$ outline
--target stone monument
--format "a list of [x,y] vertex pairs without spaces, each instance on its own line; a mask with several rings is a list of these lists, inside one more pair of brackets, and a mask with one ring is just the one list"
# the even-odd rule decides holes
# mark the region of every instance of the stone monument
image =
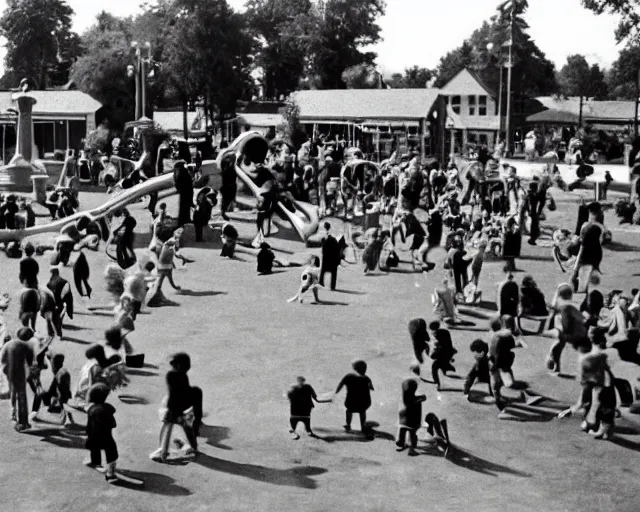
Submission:
[[7,165],[0,168],[0,190],[23,192],[31,191],[33,186],[32,181],[32,176],[47,176],[45,167],[39,162],[33,160],[33,150],[34,146],[32,113],[33,107],[37,101],[30,93],[30,87],[28,79],[23,79],[20,84],[20,91],[12,96],[13,101],[17,104],[18,110],[16,153]]

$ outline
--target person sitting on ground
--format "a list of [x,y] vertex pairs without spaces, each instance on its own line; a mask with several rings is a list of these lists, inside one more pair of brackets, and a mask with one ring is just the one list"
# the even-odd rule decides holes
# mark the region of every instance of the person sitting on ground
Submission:
[[612,343],[612,347],[617,350],[621,360],[633,363],[640,366],[640,355],[638,352],[638,347],[640,340],[640,330],[637,328],[631,328],[626,331],[626,339]]
[[259,275],[267,275],[272,273],[275,256],[272,250],[270,245],[266,242],[262,242],[260,249],[257,255],[257,271]]
[[221,236],[223,243],[221,254],[222,257],[233,258],[238,237],[238,232],[234,226],[227,221],[222,227],[222,232]]
[[520,314],[528,316],[540,317],[548,315],[548,311],[546,301],[543,293],[540,289],[531,275],[527,275],[523,278],[520,290]]

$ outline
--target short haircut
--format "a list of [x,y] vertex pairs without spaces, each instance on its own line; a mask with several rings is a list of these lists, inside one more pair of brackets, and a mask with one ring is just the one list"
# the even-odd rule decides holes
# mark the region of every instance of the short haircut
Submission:
[[35,249],[32,243],[31,242],[27,242],[24,247],[24,253],[28,256],[34,255]]
[[429,322],[428,326],[430,330],[434,331],[440,328],[440,322],[436,320]]
[[484,354],[488,353],[489,348],[487,343],[480,339],[475,339],[470,345],[470,351],[473,352],[480,353],[484,353]]
[[329,222],[325,222],[323,225],[323,227],[325,230],[329,230],[331,227],[330,223]]
[[489,325],[491,330],[495,332],[495,331],[499,331],[502,327],[503,326],[501,317],[499,316],[495,316],[490,320]]

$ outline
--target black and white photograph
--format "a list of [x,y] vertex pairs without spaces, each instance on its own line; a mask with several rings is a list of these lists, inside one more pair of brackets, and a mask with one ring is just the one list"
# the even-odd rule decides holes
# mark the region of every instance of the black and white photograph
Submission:
[[506,512],[638,512],[640,497],[640,0],[5,0],[0,2],[0,511],[31,512]]

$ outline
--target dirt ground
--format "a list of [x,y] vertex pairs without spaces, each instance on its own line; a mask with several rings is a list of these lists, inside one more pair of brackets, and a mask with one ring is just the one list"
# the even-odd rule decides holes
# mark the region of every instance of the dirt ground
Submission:
[[[401,267],[393,273],[363,276],[360,265],[346,265],[340,272],[337,292],[321,291],[322,305],[287,304],[299,285],[300,269],[279,270],[271,276],[257,277],[254,258],[241,255],[245,261],[221,260],[217,241],[183,251],[196,262],[174,272],[176,281],[189,291],[179,296],[167,286],[165,292],[177,304],[140,315],[130,340],[146,357],[147,367],[131,372],[131,386],[109,398],[117,410],[115,436],[120,454],[118,465],[125,474],[145,481],[144,488],[107,485],[102,475],[81,465],[86,454],[82,433],[42,422],[26,433],[17,434],[10,425],[8,401],[0,403],[0,510],[31,511],[325,511],[360,510],[385,512],[478,510],[620,512],[638,510],[640,420],[624,412],[614,441],[597,441],[579,431],[579,417],[558,421],[553,413],[574,402],[578,394],[575,353],[567,349],[563,360],[568,379],[549,376],[543,362],[551,341],[528,335],[528,348],[516,351],[515,376],[552,401],[514,421],[498,420],[496,406],[482,402],[485,386],[476,386],[478,402],[469,404],[462,395],[462,379],[445,379],[446,391],[438,393],[431,384],[420,385],[429,398],[422,408],[447,419],[453,446],[448,458],[425,444],[416,458],[397,452],[393,443],[402,381],[413,358],[406,323],[414,317],[433,318],[430,294],[442,275],[441,265],[426,278],[412,273],[403,250]],[[169,355],[179,349],[192,355],[191,383],[204,389],[205,425],[198,458],[186,465],[162,465],[149,460],[148,455],[157,447],[159,430],[158,406],[165,392],[164,376]],[[282,394],[303,374],[320,395],[332,392],[354,358],[366,359],[375,389],[369,419],[377,424],[372,442],[344,432],[343,396],[314,410],[312,421],[319,439],[292,440],[288,433],[288,403]],[[602,291],[639,287],[639,231],[618,227],[612,211],[605,217],[616,242],[604,252]],[[66,328],[65,338],[52,348],[63,353],[75,384],[88,344],[101,341],[111,317],[86,313],[86,304],[76,296],[79,312]],[[550,248],[525,245],[519,268],[535,276],[549,300],[557,284],[566,279],[551,259]],[[451,332],[458,352],[455,365],[461,378],[473,364],[468,344],[477,337],[485,337],[489,311],[478,310],[476,315],[463,317],[475,325]],[[553,192],[559,207],[542,225],[574,228],[578,196]],[[485,300],[493,303],[503,264],[486,262],[480,284]],[[17,293],[18,260],[0,258],[0,292]],[[89,255],[97,302],[107,300],[102,274],[107,258],[101,251]],[[284,231],[270,242],[285,257],[293,258],[308,250]],[[138,205],[132,208],[138,221],[140,248],[148,241],[149,215]],[[81,194],[82,209],[104,202],[100,194]],[[16,299],[5,315],[13,332],[17,327]],[[254,228],[252,223],[236,223],[244,237],[250,238]],[[40,257],[41,280],[48,279],[48,258]],[[169,200],[169,211],[176,210],[175,200]],[[62,272],[71,281],[70,268]]]

